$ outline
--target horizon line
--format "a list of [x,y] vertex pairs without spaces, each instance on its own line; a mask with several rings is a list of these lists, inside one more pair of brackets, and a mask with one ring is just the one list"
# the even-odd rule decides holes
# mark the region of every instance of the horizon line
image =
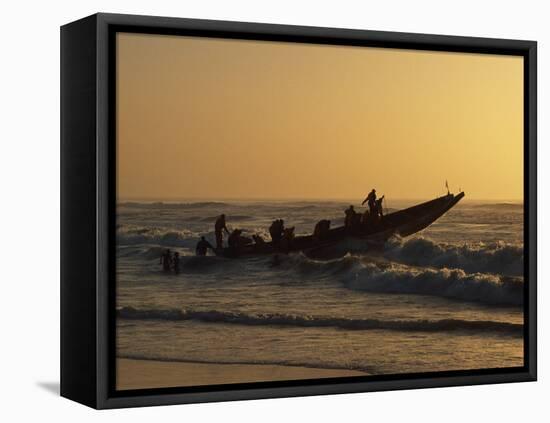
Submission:
[[[262,201],[273,202],[290,201],[319,202],[354,202],[359,202],[363,200],[347,197],[317,198],[313,197],[127,197],[116,199],[117,204],[131,202],[198,202],[243,202]],[[473,201],[501,203],[501,202],[510,203],[524,203],[524,199],[510,198],[471,198],[466,195],[462,201],[468,202]],[[433,197],[400,197],[390,198],[389,201],[428,201],[446,194],[444,194]]]

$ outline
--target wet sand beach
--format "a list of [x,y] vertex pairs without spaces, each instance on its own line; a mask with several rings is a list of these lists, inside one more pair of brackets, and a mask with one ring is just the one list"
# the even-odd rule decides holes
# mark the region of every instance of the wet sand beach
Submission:
[[140,360],[117,358],[117,389],[121,390],[172,387],[193,386],[234,383],[309,379],[354,376],[363,376],[367,373],[351,370],[313,368],[293,366],[242,364],[220,364],[185,362],[177,362],[146,360]]

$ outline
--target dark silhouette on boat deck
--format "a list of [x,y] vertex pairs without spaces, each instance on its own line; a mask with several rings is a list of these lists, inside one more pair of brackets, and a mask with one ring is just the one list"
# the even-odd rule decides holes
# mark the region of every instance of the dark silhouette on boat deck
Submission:
[[[252,239],[242,236],[241,230],[233,236],[227,248],[215,248],[215,255],[233,258],[266,254],[287,253],[294,251],[301,251],[311,257],[325,258],[341,241],[352,239],[361,240],[370,245],[382,245],[386,240],[395,235],[404,237],[425,229],[460,201],[464,196],[463,191],[456,195],[450,194],[404,209],[384,215],[382,207],[384,196],[377,200],[374,188],[367,198],[362,203],[369,202],[369,210],[359,215],[351,205],[346,211],[346,221],[344,226],[330,229],[330,221],[323,220],[317,223],[311,235],[295,236],[294,228],[284,228],[284,223],[282,219],[275,220],[269,228],[271,242],[264,241],[259,235],[254,235]],[[221,227],[216,221],[216,229],[220,234],[225,225],[225,218]]]
[[256,245],[261,246],[265,245],[265,240],[259,235],[255,234],[251,236]]
[[376,190],[373,188],[366,198],[365,198],[361,204],[363,206],[366,202],[368,205],[370,214],[373,216],[377,215],[376,214]]
[[283,234],[281,241],[281,245],[280,246],[283,251],[287,253],[291,251],[295,237],[295,227],[291,227],[289,228],[285,228]]
[[315,242],[318,242],[324,240],[327,236],[330,229],[330,227],[331,221],[329,220],[324,219],[322,220],[321,220],[315,225],[313,233],[313,238]]
[[243,231],[244,230],[238,229],[234,229],[231,233],[228,238],[228,244],[230,248],[236,248],[244,246],[252,243],[252,239],[244,236],[242,235]]
[[201,240],[197,243],[195,251],[197,256],[206,256],[208,248],[209,250],[210,248],[213,252],[215,250],[213,246],[206,240],[204,236],[201,236]]
[[279,245],[284,233],[284,220],[282,219],[276,219],[278,220],[274,220],[269,228],[269,232],[272,240],[273,245],[277,246]]
[[345,217],[344,224],[345,228],[351,231],[355,224],[357,214],[355,210],[353,205],[350,205],[348,209],[345,210]]
[[228,236],[230,233],[226,225],[225,216],[225,214],[221,214],[217,219],[215,223],[215,232],[216,244],[216,248],[219,249],[223,248],[223,231],[224,229]]
[[383,206],[382,204],[385,197],[384,194],[383,196],[376,200],[375,201],[375,205],[376,213],[377,217],[382,218],[383,218]]

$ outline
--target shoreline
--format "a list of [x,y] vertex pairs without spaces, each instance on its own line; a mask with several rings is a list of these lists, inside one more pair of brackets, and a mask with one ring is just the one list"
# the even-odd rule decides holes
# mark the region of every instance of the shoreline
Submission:
[[263,364],[241,364],[168,361],[122,358],[116,358],[117,390],[144,389],[170,387],[183,387],[239,383],[262,382],[311,379],[358,376],[367,376],[365,372],[355,370],[316,368],[310,367]]

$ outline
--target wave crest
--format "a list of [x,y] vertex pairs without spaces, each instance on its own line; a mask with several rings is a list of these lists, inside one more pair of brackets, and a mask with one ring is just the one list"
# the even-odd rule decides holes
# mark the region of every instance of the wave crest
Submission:
[[395,293],[440,296],[446,298],[497,305],[521,306],[523,302],[523,294],[524,284],[522,279],[481,273],[470,274],[461,269],[417,269],[393,264],[383,267],[370,263],[366,263],[356,270],[355,274],[349,276],[346,281],[348,287],[359,290],[382,293]]
[[122,319],[139,320],[160,320],[177,321],[192,320],[210,323],[220,323],[256,326],[266,325],[275,326],[310,327],[331,327],[348,330],[385,330],[434,332],[435,331],[457,331],[496,332],[520,337],[523,333],[523,325],[505,322],[489,321],[474,321],[454,319],[432,320],[390,320],[305,316],[285,314],[273,314],[269,313],[255,314],[211,310],[205,311],[169,309],[138,309],[131,307],[117,308],[117,316]]
[[419,237],[405,240],[398,238],[391,239],[386,245],[384,253],[385,257],[407,264],[417,266],[429,266],[441,268],[452,268],[461,269],[470,273],[492,273],[513,276],[522,276],[524,272],[524,263],[523,246],[498,242],[487,244],[470,245],[466,244],[461,245],[441,244],[426,238]]
[[158,228],[148,228],[136,226],[122,226],[117,229],[117,245],[125,245],[154,244],[169,247],[192,247],[198,241],[198,235],[189,230],[178,230]]

